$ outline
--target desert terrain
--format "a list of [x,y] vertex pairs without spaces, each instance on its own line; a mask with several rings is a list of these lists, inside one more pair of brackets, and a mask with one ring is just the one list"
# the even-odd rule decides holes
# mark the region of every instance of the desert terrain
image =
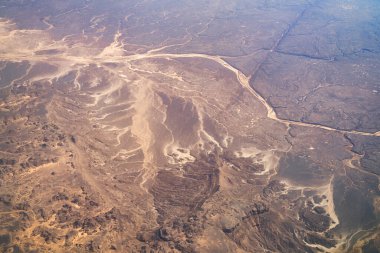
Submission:
[[5,252],[309,252],[340,252],[367,253],[380,252],[380,53],[380,6],[377,0],[252,1],[248,0],[182,1],[166,0],[66,0],[0,0],[0,251]]

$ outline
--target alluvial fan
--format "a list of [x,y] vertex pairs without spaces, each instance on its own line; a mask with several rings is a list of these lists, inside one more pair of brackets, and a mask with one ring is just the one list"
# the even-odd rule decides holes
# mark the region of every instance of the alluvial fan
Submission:
[[311,252],[380,252],[380,71],[380,6],[377,0],[348,1],[328,0],[299,1],[233,0],[206,1],[202,0],[149,0],[102,0],[10,0],[0,2],[0,250],[6,252]]

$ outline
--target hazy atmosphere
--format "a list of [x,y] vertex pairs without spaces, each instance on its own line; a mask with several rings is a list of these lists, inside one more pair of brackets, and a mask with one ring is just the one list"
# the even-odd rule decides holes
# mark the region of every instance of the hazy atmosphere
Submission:
[[380,1],[375,0],[45,0],[0,0],[0,252],[121,252],[162,253],[166,252],[309,253],[327,252],[380,253]]

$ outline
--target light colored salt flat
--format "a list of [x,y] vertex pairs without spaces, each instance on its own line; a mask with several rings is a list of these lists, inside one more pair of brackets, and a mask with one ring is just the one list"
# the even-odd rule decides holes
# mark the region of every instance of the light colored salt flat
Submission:
[[199,139],[198,144],[201,144],[204,148],[205,144],[205,141],[214,143],[217,147],[221,148],[221,147],[218,141],[205,130],[203,119],[204,117],[204,112],[201,112],[199,117],[198,118],[200,122],[200,126],[198,130],[198,135]]
[[340,224],[339,219],[336,213],[335,208],[333,196],[333,183],[334,177],[332,176],[328,184],[317,187],[310,187],[304,186],[306,187],[296,185],[286,180],[281,180],[281,183],[283,183],[286,185],[286,189],[284,193],[286,193],[286,194],[291,190],[300,190],[302,195],[305,189],[306,190],[311,190],[315,191],[320,195],[324,195],[327,197],[318,205],[325,208],[331,219],[334,223],[331,223],[329,229],[327,230],[330,230],[334,228],[338,225]]
[[134,88],[136,89],[133,93],[136,100],[133,106],[136,112],[132,118],[132,124],[131,129],[132,135],[136,137],[137,141],[140,145],[144,155],[142,178],[140,185],[141,188],[147,192],[150,190],[145,185],[146,182],[151,179],[155,177],[156,169],[153,165],[153,155],[151,147],[154,142],[154,136],[149,126],[150,119],[149,112],[150,112],[154,97],[151,87],[152,83],[148,80],[141,80],[143,85],[139,85]]
[[116,34],[114,36],[114,41],[108,46],[100,53],[99,57],[102,58],[109,56],[116,56],[114,55],[120,56],[124,55],[124,48],[123,50],[124,45],[121,39],[122,34],[119,29]]
[[178,147],[180,146],[176,144],[172,144],[167,151],[168,153],[167,158],[168,156],[168,162],[172,164],[185,164],[189,162],[193,162],[195,161],[195,157],[192,156],[189,149]]
[[235,155],[238,157],[249,158],[253,158],[257,156],[259,154],[263,152],[255,147],[242,147],[240,150],[240,151],[235,152]]
[[260,172],[254,173],[257,175],[264,175],[269,174],[272,170],[273,174],[278,166],[280,158],[274,154],[274,151],[267,151],[262,153],[263,155],[262,161],[264,165],[264,170]]
[[325,252],[332,252],[331,250],[333,249],[329,248],[328,248],[318,244],[314,244],[308,243],[304,240],[303,239],[303,243],[307,246],[314,248],[318,248],[323,250]]
[[228,134],[223,138],[222,143],[223,147],[227,148],[233,141],[233,137],[228,135]]
[[216,141],[214,137],[208,134],[205,130],[201,129],[200,128],[198,135],[200,138],[199,142],[198,143],[203,145],[201,146],[205,146],[205,142],[204,140],[205,138],[207,142],[211,142],[217,146],[217,147],[222,148],[219,143],[219,142]]
[[115,155],[111,157],[111,161],[112,160],[119,157],[123,159],[127,159],[132,156],[136,154],[135,153],[141,150],[141,148],[139,145],[137,148],[131,149],[120,149]]
[[327,210],[326,210],[330,217],[335,223],[331,223],[329,229],[330,230],[334,228],[338,225],[340,224],[338,217],[336,213],[335,208],[333,194],[333,183],[334,177],[332,177],[329,183],[326,188],[326,190],[324,193],[324,195],[326,195],[328,201],[327,206]]
[[264,151],[260,150],[255,147],[243,147],[238,151],[234,153],[237,157],[250,158],[252,158],[252,162],[262,163],[264,167],[264,170],[259,172],[253,173],[256,175],[265,175],[270,174],[271,171],[273,175],[278,165],[280,159],[279,156],[275,155],[275,150],[270,150]]

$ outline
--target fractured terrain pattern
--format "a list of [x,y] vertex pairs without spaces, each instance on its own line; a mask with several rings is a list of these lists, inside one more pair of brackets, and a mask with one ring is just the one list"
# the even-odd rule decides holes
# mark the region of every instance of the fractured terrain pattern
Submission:
[[0,252],[322,252],[344,252],[365,253],[380,252],[380,3],[375,0],[217,0],[213,1],[197,0],[0,0]]

